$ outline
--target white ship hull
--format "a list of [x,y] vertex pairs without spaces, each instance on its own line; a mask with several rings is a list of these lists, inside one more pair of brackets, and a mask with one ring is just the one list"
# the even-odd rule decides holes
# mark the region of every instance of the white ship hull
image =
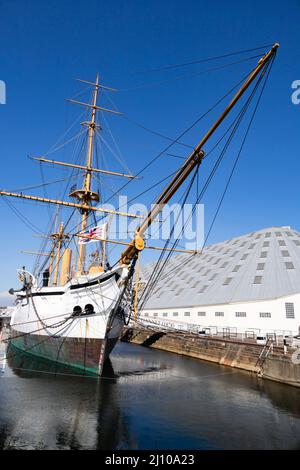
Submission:
[[[108,272],[95,275],[87,275],[73,279],[64,286],[54,287],[32,288],[28,295],[24,290],[18,294],[18,300],[13,312],[11,322],[12,337],[11,342],[12,346],[32,355],[80,370],[88,374],[101,374],[104,361],[109,355],[120,335],[124,322],[120,309],[115,310],[123,288],[123,281],[128,273],[127,269],[121,267]],[[93,313],[88,312],[85,306],[93,307]],[[77,315],[78,307],[82,310],[82,314]]]

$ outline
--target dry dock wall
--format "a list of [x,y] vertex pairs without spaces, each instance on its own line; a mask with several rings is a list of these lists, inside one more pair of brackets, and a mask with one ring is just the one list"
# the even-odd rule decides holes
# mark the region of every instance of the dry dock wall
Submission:
[[274,348],[273,354],[268,356],[260,366],[256,366],[258,359],[263,347],[254,343],[254,344],[220,338],[208,338],[198,337],[197,335],[171,332],[157,332],[147,329],[141,329],[129,328],[125,330],[121,340],[187,356],[249,371],[258,373],[262,377],[291,385],[300,387],[300,365],[292,364],[291,355],[284,356],[281,348]]
[[282,382],[294,386],[300,387],[300,364],[293,364],[290,357],[288,356],[277,357],[272,355],[268,357],[263,365],[263,377],[269,379],[279,382]]

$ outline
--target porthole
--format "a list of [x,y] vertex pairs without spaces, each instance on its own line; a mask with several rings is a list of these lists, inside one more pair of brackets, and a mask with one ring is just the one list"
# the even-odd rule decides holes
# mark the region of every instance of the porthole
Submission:
[[82,308],[78,305],[76,305],[73,309],[73,314],[74,316],[78,316],[82,314]]
[[84,309],[85,314],[90,315],[90,314],[94,314],[95,313],[94,308],[95,307],[91,304],[87,304]]

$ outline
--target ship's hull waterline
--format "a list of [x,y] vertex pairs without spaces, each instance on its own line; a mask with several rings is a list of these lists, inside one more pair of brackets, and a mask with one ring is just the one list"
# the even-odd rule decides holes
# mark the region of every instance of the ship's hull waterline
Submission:
[[[119,337],[124,324],[123,316],[115,313],[115,307],[120,295],[122,287],[122,280],[126,275],[127,269],[120,268],[110,273],[106,273],[97,276],[74,279],[63,288],[53,288],[32,289],[30,293],[20,294],[12,316],[11,325],[11,346],[27,354],[79,371],[86,375],[101,375],[104,362],[108,357]],[[74,307],[82,309],[82,315],[74,315]],[[87,305],[94,308],[93,313],[84,313]]]
[[20,337],[20,332],[13,331],[13,335],[19,336],[11,341],[11,347],[19,350],[23,353],[48,361],[56,363],[58,365],[65,366],[71,370],[81,372],[85,375],[101,375],[103,365],[119,338],[103,339],[93,339],[89,338],[86,340],[82,338],[59,338],[51,337],[45,341],[43,335],[29,335],[24,337]]

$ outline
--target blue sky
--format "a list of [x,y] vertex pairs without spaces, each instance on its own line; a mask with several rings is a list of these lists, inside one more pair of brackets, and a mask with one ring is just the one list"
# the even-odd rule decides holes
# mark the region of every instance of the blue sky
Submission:
[[[28,160],[27,155],[42,155],[56,142],[81,111],[66,103],[64,99],[75,95],[83,88],[74,78],[93,79],[98,70],[105,85],[117,87],[121,91],[113,96],[113,102],[124,114],[124,118],[106,116],[130,169],[135,172],[167,145],[166,141],[145,132],[128,121],[132,119],[145,126],[172,137],[177,136],[254,66],[257,59],[221,70],[201,75],[201,71],[219,63],[200,64],[162,72],[149,72],[157,68],[256,47],[278,41],[281,45],[261,104],[238,167],[209,241],[213,242],[274,225],[290,225],[299,231],[299,129],[300,107],[291,103],[292,82],[300,78],[299,62],[300,56],[300,1],[276,2],[255,0],[247,4],[235,0],[210,2],[193,0],[177,1],[91,0],[87,2],[75,0],[0,0],[0,30],[1,50],[0,79],[5,81],[7,89],[7,105],[0,105],[1,139],[1,166],[0,187],[13,190],[39,184],[41,180],[40,166]],[[2,224],[1,241],[0,293],[16,285],[15,269],[23,264],[30,266],[32,260],[20,253],[21,249],[37,249],[40,241],[16,216],[1,198],[0,207]],[[234,153],[233,146],[232,155],[221,169],[204,202],[208,226],[222,192]],[[145,176],[136,191],[174,170],[181,161],[165,155]],[[19,201],[12,201],[18,209],[43,231],[48,223],[48,208]],[[195,145],[218,114],[213,114],[184,138],[187,144]],[[50,181],[65,177],[62,170],[45,168],[44,179]],[[51,157],[71,161],[72,145]],[[177,146],[173,151],[184,156],[187,150]],[[229,63],[240,58],[232,57],[221,63]],[[103,97],[103,105],[109,106],[108,98]],[[169,80],[165,84],[144,85]],[[173,80],[186,75],[194,75],[183,79]],[[140,202],[150,202],[150,197]]]

